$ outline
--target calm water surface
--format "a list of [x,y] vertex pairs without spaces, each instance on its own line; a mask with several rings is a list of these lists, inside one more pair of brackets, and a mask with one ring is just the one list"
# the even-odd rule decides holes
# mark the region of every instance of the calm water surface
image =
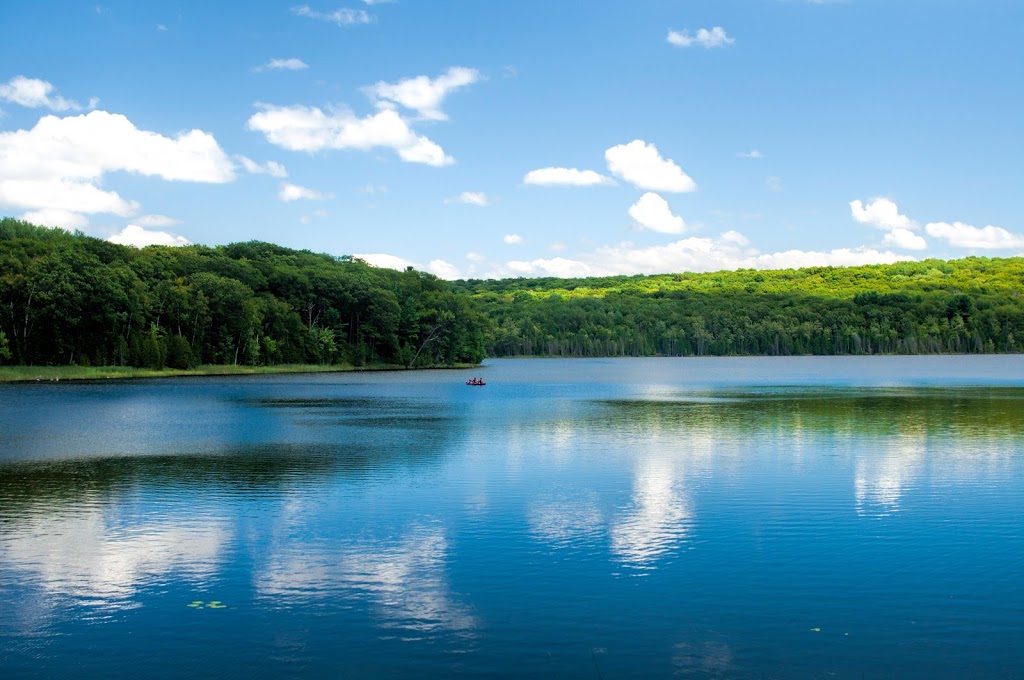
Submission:
[[1024,356],[747,359],[495,360],[477,372],[489,385],[468,388],[464,371],[446,371],[0,385],[0,676],[19,677],[439,677],[455,675],[590,677],[895,678],[1024,677]]

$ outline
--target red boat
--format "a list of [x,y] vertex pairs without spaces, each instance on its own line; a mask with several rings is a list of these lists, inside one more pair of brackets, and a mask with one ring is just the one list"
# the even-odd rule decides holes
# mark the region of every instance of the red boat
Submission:
[[472,378],[466,381],[466,385],[475,386],[483,386],[487,384],[483,379],[479,378]]

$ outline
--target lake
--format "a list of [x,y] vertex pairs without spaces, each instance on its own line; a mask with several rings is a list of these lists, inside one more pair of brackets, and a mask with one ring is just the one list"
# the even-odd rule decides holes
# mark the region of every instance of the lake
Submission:
[[[937,357],[558,359],[494,359],[478,370],[324,374],[0,385],[0,673],[5,677],[429,677],[470,676],[808,678],[1024,678],[1024,356]],[[471,375],[487,379],[484,388],[465,385]]]

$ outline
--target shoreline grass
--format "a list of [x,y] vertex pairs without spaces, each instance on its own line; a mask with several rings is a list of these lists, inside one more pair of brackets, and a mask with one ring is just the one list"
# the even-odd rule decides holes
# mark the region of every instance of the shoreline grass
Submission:
[[[189,369],[156,369],[121,366],[88,367],[84,366],[0,366],[0,383],[25,382],[55,382],[63,380],[94,380],[183,377],[208,376],[237,376],[275,374],[410,370],[403,366],[394,364],[374,364],[357,367],[347,364],[328,365],[308,364],[284,364],[272,366],[204,365]],[[470,368],[470,364],[458,364],[451,366],[425,367],[430,368]]]

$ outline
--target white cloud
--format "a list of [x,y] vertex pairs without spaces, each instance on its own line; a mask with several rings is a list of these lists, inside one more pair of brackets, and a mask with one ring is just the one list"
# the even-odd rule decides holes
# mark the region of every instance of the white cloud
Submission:
[[563,278],[572,278],[598,275],[590,266],[583,262],[557,257],[545,259],[543,258],[530,261],[511,261],[506,263],[506,272],[501,276],[515,276],[542,277],[547,276]]
[[291,8],[292,13],[296,15],[324,22],[332,23],[338,26],[347,26],[372,23],[373,17],[364,10],[358,10],[347,8],[340,8],[332,11],[326,12],[315,11],[307,5],[299,5]]
[[234,167],[211,134],[198,130],[183,132],[172,138],[137,128],[124,116],[97,110],[86,114],[62,118],[51,115],[42,117],[32,129],[0,132],[0,207],[57,211],[77,214],[72,220],[81,222],[83,214],[109,213],[125,217],[135,214],[139,207],[136,202],[122,198],[117,192],[100,188],[105,175],[111,172],[126,172],[176,181],[222,183],[234,180]]
[[359,118],[346,108],[326,113],[318,108],[298,105],[285,107],[260,104],[261,111],[251,116],[247,123],[249,129],[263,133],[270,143],[289,150],[312,152],[328,149],[354,149],[366,151],[377,147],[390,148],[396,151],[402,160],[434,166],[446,166],[455,161],[439,146],[430,140],[413,132],[406,120],[393,110],[382,110],[370,116]]
[[409,266],[419,269],[414,262],[397,256],[383,253],[373,253],[371,254],[354,254],[353,257],[363,260],[369,264],[376,267],[393,269],[403,271]]
[[581,186],[614,185],[615,181],[592,170],[580,170],[576,168],[547,167],[530,171],[524,176],[523,183],[531,185],[550,186]]
[[156,214],[144,215],[132,219],[134,224],[145,227],[161,227],[172,226],[180,223],[180,220],[168,216]]
[[456,266],[446,261],[440,259],[436,259],[429,262],[427,267],[427,271],[442,279],[453,280],[462,278],[460,271]]
[[746,246],[750,243],[749,239],[742,234],[734,230],[730,230],[721,234],[720,239],[724,242],[729,243],[733,243],[740,246]]
[[181,236],[162,231],[148,230],[134,224],[129,224],[120,232],[108,238],[110,242],[138,247],[143,247],[152,245],[173,246],[185,246],[191,244],[188,240]]
[[446,204],[458,203],[474,205],[481,207],[485,207],[490,205],[490,201],[484,192],[475,192],[465,191],[455,197],[444,199]]
[[718,25],[709,30],[704,28],[699,29],[694,35],[687,30],[682,31],[668,30],[667,41],[674,46],[681,47],[701,46],[707,49],[734,44],[735,40],[727,35],[724,29]]
[[908,250],[922,250],[928,247],[926,240],[919,235],[908,229],[900,228],[896,228],[889,232],[885,237],[883,241],[885,245]]
[[67,210],[51,208],[29,211],[21,215],[20,219],[37,225],[49,227],[57,227],[69,230],[81,229],[88,224],[88,219],[83,215]]
[[330,196],[312,189],[291,183],[287,182],[282,182],[278,197],[281,201],[288,202],[293,202],[299,200],[324,200],[330,198]]
[[396,104],[416,112],[421,118],[429,120],[447,120],[447,116],[440,108],[446,96],[455,90],[472,84],[480,78],[479,71],[464,67],[450,67],[447,72],[434,79],[423,75],[402,80],[396,83],[379,82],[363,89],[377,106],[383,108],[393,108]]
[[523,239],[520,235],[516,234],[508,234],[503,237],[503,242],[507,245],[518,245],[523,243]]
[[81,110],[81,105],[74,101],[65,99],[58,95],[53,95],[54,87],[51,83],[42,80],[29,78],[20,75],[13,78],[5,84],[0,84],[0,99],[30,108],[37,108],[44,107],[56,111]]
[[264,164],[260,164],[243,155],[239,155],[235,157],[242,165],[245,170],[252,174],[268,174],[273,177],[279,178],[283,178],[287,177],[287,171],[283,165],[274,161],[268,161]]
[[307,69],[309,65],[297,58],[272,58],[265,64],[254,69],[257,72],[280,70],[288,70],[293,71]]
[[955,247],[985,249],[1019,249],[1024,248],[1024,235],[1012,233],[1003,228],[989,225],[981,228],[959,222],[950,223],[928,223],[924,229],[930,236],[945,240]]
[[737,153],[737,157],[741,158],[750,159],[758,159],[763,158],[763,154],[757,149],[753,149],[747,152],[741,152]]
[[912,221],[906,216],[899,213],[898,206],[891,200],[884,198],[877,198],[865,206],[860,200],[853,201],[849,204],[853,218],[859,223],[866,224],[887,230],[900,229],[906,230],[914,228]]
[[769,176],[765,181],[766,186],[770,191],[777,192],[783,192],[783,183],[781,178],[777,176]]
[[606,150],[605,155],[608,167],[611,172],[641,189],[654,191],[683,192],[695,191],[697,187],[694,181],[671,159],[663,159],[655,146],[638,139],[624,145],[617,145]]
[[628,212],[638,226],[645,229],[662,233],[676,234],[681,233],[686,229],[682,218],[673,214],[666,200],[657,194],[649,192],[642,195],[640,199],[629,208]]
[[562,257],[527,261],[510,261],[488,273],[487,277],[532,276],[559,276],[563,277],[647,274],[653,274],[688,271],[695,272],[734,270],[740,268],[775,269],[817,266],[849,266],[865,264],[888,263],[915,259],[904,255],[864,247],[835,249],[830,251],[807,251],[793,250],[771,253],[762,253],[750,247],[746,237],[736,231],[729,231],[716,238],[691,237],[662,245],[641,248],[629,242],[599,247],[570,259]]

